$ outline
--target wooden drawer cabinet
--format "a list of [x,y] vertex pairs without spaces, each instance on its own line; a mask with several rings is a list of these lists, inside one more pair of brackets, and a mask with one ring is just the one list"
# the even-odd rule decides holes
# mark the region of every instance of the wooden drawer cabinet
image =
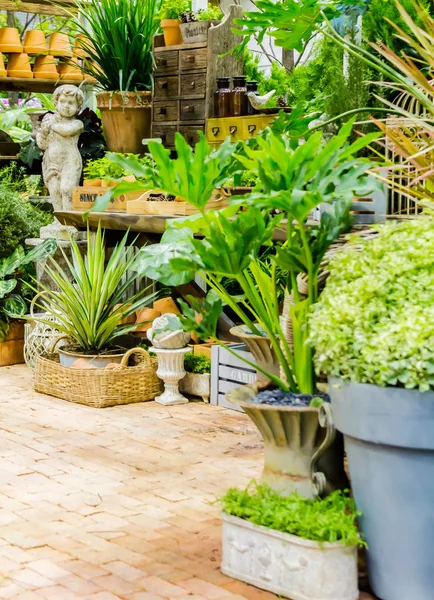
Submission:
[[207,47],[201,48],[188,50],[188,49],[181,51],[179,61],[181,71],[190,71],[194,69],[207,68]]
[[[208,30],[208,42],[165,47],[163,34],[154,36],[153,45],[155,60],[152,129],[152,137],[161,138],[166,148],[174,149],[175,132],[179,132],[185,137],[189,144],[194,145],[199,139],[199,132],[204,131],[207,120],[213,117],[214,105],[213,101],[217,77],[231,77],[242,74],[242,62],[229,52],[239,41],[238,36],[233,33],[234,19],[242,17],[242,8],[237,5],[231,5],[229,13],[221,23]],[[215,137],[224,139],[229,134],[219,130]],[[234,140],[241,132],[233,135]]]
[[178,72],[179,58],[179,51],[168,51],[163,54],[157,54],[155,57],[156,66],[155,73],[157,75],[176,73]]
[[179,101],[171,101],[167,100],[169,101],[154,102],[153,107],[153,122],[160,122],[175,121],[179,120]]
[[169,77],[159,77],[155,78],[155,83],[154,98],[165,98],[170,99],[178,97],[179,81],[179,76],[171,76]]
[[186,73],[181,76],[180,87],[180,96],[201,96],[205,97],[206,89],[206,78],[203,72],[199,73],[195,73],[191,74]]
[[161,138],[163,145],[167,147],[174,147],[175,133],[177,130],[177,126],[173,125],[153,124],[152,131],[153,137],[157,138]]
[[180,107],[180,121],[205,120],[205,99],[201,100],[181,100]]
[[204,132],[204,125],[200,126],[185,126],[179,125],[179,131],[184,137],[190,145],[196,144],[199,140],[199,131]]

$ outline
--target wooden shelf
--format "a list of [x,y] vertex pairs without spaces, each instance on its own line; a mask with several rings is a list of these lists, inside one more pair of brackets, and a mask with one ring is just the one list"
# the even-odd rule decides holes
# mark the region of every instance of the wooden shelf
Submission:
[[97,227],[99,222],[103,228],[107,229],[123,231],[129,230],[137,232],[163,234],[166,228],[166,222],[174,218],[170,216],[156,215],[137,215],[122,213],[106,212],[99,212],[89,213],[86,219],[84,213],[80,211],[61,211],[54,214],[62,224],[75,226],[80,229],[86,229],[88,222],[91,227]]
[[[82,82],[78,81],[60,80],[35,79],[33,78],[24,78],[2,77],[0,80],[0,91],[8,91],[40,93],[53,93],[56,87],[66,84],[75,85],[79,86]],[[92,84],[84,84],[87,86]]]

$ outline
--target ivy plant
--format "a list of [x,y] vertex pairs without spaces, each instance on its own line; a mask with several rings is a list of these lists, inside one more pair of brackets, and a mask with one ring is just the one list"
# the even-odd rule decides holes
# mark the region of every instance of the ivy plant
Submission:
[[399,223],[389,223],[378,228],[378,235],[372,240],[363,242],[362,251],[357,250],[361,240],[357,237],[346,249],[335,256],[330,265],[330,275],[325,289],[310,318],[311,342],[315,347],[315,359],[317,371],[348,380],[382,386],[395,386],[424,391],[434,389],[434,261],[434,220],[431,216]]

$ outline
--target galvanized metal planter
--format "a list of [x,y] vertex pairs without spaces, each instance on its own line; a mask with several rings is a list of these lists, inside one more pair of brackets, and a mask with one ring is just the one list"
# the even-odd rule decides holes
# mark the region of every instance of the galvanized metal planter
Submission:
[[368,544],[368,573],[374,593],[383,600],[431,600],[434,596],[434,572],[433,565],[434,545],[434,393],[346,382],[331,377],[330,384],[334,424],[344,435],[353,492],[357,507],[363,514],[360,520],[360,526]]

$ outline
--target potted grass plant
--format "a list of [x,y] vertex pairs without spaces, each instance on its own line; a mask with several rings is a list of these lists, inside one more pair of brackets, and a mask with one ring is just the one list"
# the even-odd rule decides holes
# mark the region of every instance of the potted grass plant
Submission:
[[180,15],[191,11],[191,0],[163,0],[160,11],[161,27],[164,37],[164,42],[166,46],[181,45],[183,44],[183,39],[180,27],[181,22]]
[[311,500],[294,493],[286,497],[281,496],[265,485],[258,485],[253,482],[244,490],[232,488],[221,499],[223,527],[222,538],[222,573],[292,600],[358,600],[357,548],[366,545],[359,534],[356,521],[358,516],[353,500],[341,491],[335,491],[326,498]]
[[[120,184],[116,190],[135,189],[140,185],[179,196],[194,206],[200,214],[178,220],[164,233],[160,244],[143,248],[136,266],[140,273],[168,285],[180,285],[200,275],[211,290],[204,304],[190,298],[192,308],[183,304],[184,316],[179,317],[185,329],[197,333],[200,339],[211,339],[217,342],[216,325],[224,302],[253,335],[267,338],[283,373],[270,372],[261,361],[249,364],[265,376],[264,386],[239,388],[239,402],[260,428],[265,441],[264,480],[282,493],[297,491],[310,497],[315,494],[311,479],[312,473],[326,473],[327,484],[321,474],[314,478],[322,491],[347,484],[343,468],[341,439],[333,444],[333,429],[319,425],[319,392],[314,374],[311,348],[308,343],[307,314],[318,298],[318,272],[325,253],[337,236],[350,227],[349,206],[355,196],[364,197],[373,187],[368,172],[373,163],[355,157],[359,149],[376,138],[377,134],[368,135],[353,144],[347,143],[353,126],[349,121],[334,139],[324,145],[320,133],[312,134],[304,144],[295,145],[290,136],[267,132],[256,138],[256,147],[235,145],[227,141],[214,151],[202,136],[193,152],[181,135],[176,137],[177,158],[173,159],[157,142],[149,142],[149,148],[155,163],[155,169],[146,169],[131,161],[119,161],[143,179],[141,184]],[[229,206],[219,211],[207,211],[207,204],[215,188],[223,185],[240,165],[259,173],[260,181],[249,196],[231,198]],[[293,344],[288,343],[280,321],[280,304],[276,290],[277,266],[288,272],[287,289],[294,292],[294,305],[291,311]],[[270,272],[265,272],[258,263],[262,248],[271,244],[275,230],[282,227],[287,236],[279,245]],[[321,203],[328,203],[330,209],[324,212],[318,225],[307,228],[309,213]],[[223,284],[223,278],[236,280],[242,291],[241,297],[232,297]],[[299,274],[307,275],[309,282],[307,298],[299,296],[296,280]],[[202,313],[204,317],[198,324],[195,311]]]
[[[134,275],[126,275],[134,265],[135,256],[128,258],[127,233],[111,252],[110,258],[106,262],[105,237],[99,226],[94,236],[88,229],[87,242],[87,255],[83,258],[76,240],[71,240],[72,262],[68,259],[62,249],[63,258],[62,265],[52,258],[43,269],[58,289],[52,289],[38,282],[38,291],[42,291],[40,304],[38,304],[45,314],[56,318],[56,328],[69,340],[69,345],[59,349],[60,363],[66,366],[73,366],[76,361],[89,363],[93,366],[103,368],[110,363],[120,363],[126,350],[116,344],[116,339],[138,327],[133,318],[131,323],[128,318],[138,310],[153,303],[157,294],[149,294],[147,289],[142,290],[126,301],[122,299],[135,279]],[[35,322],[50,323],[43,317],[33,316]],[[67,268],[62,267],[66,261]]]
[[432,595],[431,553],[434,549],[432,513],[434,494],[431,482],[434,471],[434,406],[433,295],[434,218],[422,215],[419,219],[383,225],[374,239],[356,247],[351,244],[330,263],[330,278],[310,320],[311,341],[315,348],[317,370],[329,375],[333,417],[336,427],[344,434],[353,491],[357,506],[363,513],[360,524],[368,544],[368,573],[374,593],[384,600],[429,599]]
[[95,79],[100,90],[97,94],[97,105],[100,111],[105,135],[108,148],[113,151],[139,153],[143,151],[142,139],[150,136],[153,61],[152,40],[159,26],[158,12],[159,0],[102,0],[98,2],[88,2],[84,0],[76,0],[76,14],[72,15],[77,31],[81,35],[77,39],[78,47],[88,56],[84,60],[83,72],[87,75]]

